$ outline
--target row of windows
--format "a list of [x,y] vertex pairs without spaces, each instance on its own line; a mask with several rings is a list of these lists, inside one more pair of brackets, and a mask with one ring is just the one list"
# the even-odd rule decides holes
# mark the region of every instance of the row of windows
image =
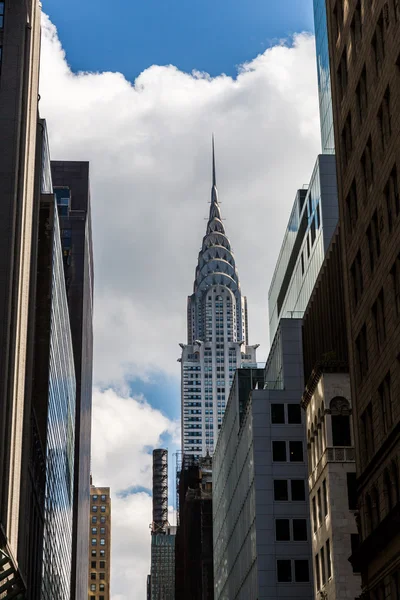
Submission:
[[[90,587],[90,591],[92,592],[96,592],[97,587],[96,584],[91,584]],[[105,591],[105,584],[99,584],[99,591]]]
[[[91,553],[92,558],[96,558],[97,556],[97,550],[92,548]],[[104,549],[100,549],[99,551],[99,555],[101,558],[105,557],[105,551]]]
[[[97,505],[92,505],[92,512],[98,512],[98,508],[99,508]],[[100,512],[104,513],[105,511],[106,513],[106,507],[105,505],[101,505],[100,507]]]
[[[96,580],[97,578],[97,573],[95,572],[91,572],[90,576],[91,580]],[[99,579],[101,580],[105,580],[106,576],[106,575],[104,572],[100,572],[99,575]]]
[[[105,569],[105,561],[99,561],[99,568],[101,569]],[[96,569],[97,567],[97,561],[91,561],[91,567],[92,569]]]
[[310,581],[309,566],[308,560],[291,560],[286,559],[282,560],[277,560],[277,581],[283,583],[289,583],[293,582],[300,583],[305,583]]
[[[92,527],[92,535],[97,535],[98,531],[98,528],[96,527]],[[106,529],[105,527],[101,527],[100,529],[100,533],[101,535],[105,535],[106,533]]]
[[[98,521],[98,517],[96,516],[92,516],[91,520],[92,524],[96,524]],[[105,516],[101,516],[100,519],[100,521],[102,524],[106,522],[106,518]]]
[[304,480],[300,479],[289,480],[279,479],[275,479],[274,482],[274,500],[282,502],[283,501],[306,501],[305,492],[305,484]]
[[[93,502],[97,502],[99,498],[100,497],[96,494],[93,494],[91,497],[91,498]],[[107,498],[107,495],[101,495],[100,498],[101,502],[105,502]]]
[[275,535],[276,541],[307,541],[308,538],[307,533],[307,523],[306,519],[275,519]]
[[301,424],[302,421],[301,416],[301,408],[299,404],[271,404],[271,424]]
[[[326,479],[324,479],[322,485],[322,494],[321,491],[321,487],[318,487],[317,494],[313,496],[312,501],[312,506],[313,526],[314,534],[317,530],[318,526],[321,527],[325,519],[328,515],[328,511],[327,488]],[[323,503],[321,497],[321,496],[323,496]]]
[[273,441],[272,446],[273,462],[287,462],[289,458],[289,462],[303,462],[303,441]]
[[[383,477],[383,487],[386,506],[385,505],[386,514],[389,514],[393,508],[400,500],[399,474],[397,461],[393,460],[390,466],[386,468]],[[365,536],[370,534],[379,524],[382,518],[382,512],[379,489],[377,485],[374,485],[371,491],[366,494],[365,501],[366,514],[365,517]]]
[[[93,546],[97,546],[97,538],[92,538],[91,541],[91,545]],[[100,538],[100,544],[101,546],[105,546],[106,545],[106,541],[105,538]]]

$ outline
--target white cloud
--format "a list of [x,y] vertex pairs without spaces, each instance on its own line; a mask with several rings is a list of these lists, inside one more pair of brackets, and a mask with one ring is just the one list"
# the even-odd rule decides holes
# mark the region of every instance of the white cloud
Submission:
[[[319,130],[314,41],[309,35],[296,35],[291,48],[279,44],[241,67],[236,80],[223,75],[214,79],[202,73],[185,74],[171,66],[153,66],[140,74],[132,85],[119,73],[70,73],[54,26],[44,16],[41,76],[41,114],[48,122],[53,159],[90,160],[95,260],[95,382],[107,391],[95,393],[93,437],[93,471],[96,483],[111,485],[116,490],[149,483],[149,459],[142,448],[156,445],[163,431],[173,431],[175,425],[144,402],[122,397],[105,388],[120,386],[130,377],[150,377],[156,369],[179,377],[179,342],[186,340],[186,296],[191,293],[197,256],[205,230],[211,181],[211,132],[216,134],[218,186],[226,228],[234,248],[243,291],[248,296],[251,343],[261,342],[262,357],[268,351],[268,288],[296,190],[309,180],[319,148]],[[114,497],[113,600],[126,600],[131,597],[144,598],[149,552],[148,525],[151,519],[150,500],[145,493],[123,499]]]

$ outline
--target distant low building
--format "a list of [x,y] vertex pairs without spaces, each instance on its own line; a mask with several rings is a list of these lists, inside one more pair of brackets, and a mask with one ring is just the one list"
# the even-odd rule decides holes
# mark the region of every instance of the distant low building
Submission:
[[90,513],[89,560],[88,600],[110,600],[111,558],[111,500],[109,487],[97,487],[91,484],[90,489]]

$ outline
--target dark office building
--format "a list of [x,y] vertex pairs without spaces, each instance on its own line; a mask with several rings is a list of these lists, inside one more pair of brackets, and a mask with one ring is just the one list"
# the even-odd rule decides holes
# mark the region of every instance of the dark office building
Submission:
[[356,447],[357,489],[361,544],[351,557],[353,568],[361,571],[364,598],[399,598],[400,580],[400,501],[399,478],[400,443],[400,248],[400,201],[399,186],[400,164],[400,5],[397,0],[327,0],[327,8],[336,156],[337,160],[340,226],[343,257],[343,280],[348,334],[352,405]]
[[14,0],[10,2],[0,1],[0,138],[1,142],[0,181],[0,421],[0,598],[7,591],[16,595],[25,588],[24,565],[19,562],[19,556],[25,549],[20,543],[20,515],[22,452],[22,443],[25,413],[25,376],[26,372],[32,228],[35,187],[35,170],[40,42],[40,2],[36,0]]
[[51,165],[54,190],[56,195],[60,224],[66,286],[71,328],[76,380],[76,410],[75,429],[73,523],[72,577],[71,582],[71,600],[80,600],[87,595],[89,523],[88,519],[90,498],[90,456],[91,434],[92,380],[93,334],[93,263],[89,176],[89,162],[78,162],[52,161]]
[[184,456],[179,478],[179,524],[177,530],[175,548],[175,600],[185,600],[189,597],[193,600],[210,600],[214,599],[213,584],[212,508],[212,461],[211,457],[196,459],[191,456]]

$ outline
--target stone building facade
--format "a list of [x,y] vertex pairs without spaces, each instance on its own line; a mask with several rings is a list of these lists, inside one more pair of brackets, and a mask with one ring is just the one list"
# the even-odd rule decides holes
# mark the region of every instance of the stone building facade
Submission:
[[360,575],[354,573],[349,559],[353,549],[357,548],[359,539],[355,517],[356,509],[356,476],[354,443],[351,414],[350,382],[348,373],[341,368],[333,368],[332,363],[328,368],[315,370],[312,378],[302,399],[302,405],[306,412],[306,421],[308,452],[310,512],[311,516],[314,578],[315,597],[328,600],[335,600],[339,598],[353,600],[360,594]]
[[354,567],[361,570],[364,596],[374,600],[398,598],[400,593],[400,496],[399,481],[400,437],[400,404],[398,400],[400,389],[400,205],[399,182],[400,158],[400,5],[398,0],[327,0],[327,9],[336,152],[337,160],[340,228],[342,240],[345,299],[357,472],[357,490],[360,513],[361,545],[352,557]]

